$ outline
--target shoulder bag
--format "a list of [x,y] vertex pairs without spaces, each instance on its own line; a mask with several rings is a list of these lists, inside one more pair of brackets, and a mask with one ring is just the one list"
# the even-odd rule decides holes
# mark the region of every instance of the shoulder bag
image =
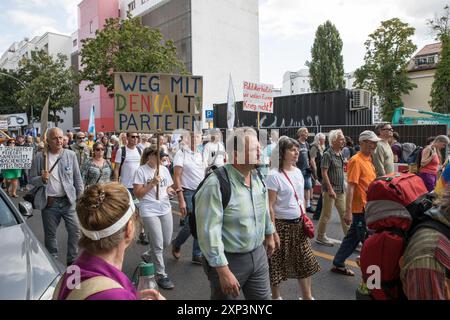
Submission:
[[315,231],[313,222],[310,219],[303,211],[303,209],[300,204],[299,199],[294,186],[290,179],[284,170],[281,170],[284,175],[291,185],[294,191],[294,194],[300,209],[300,218],[302,218],[303,222],[302,228],[304,233],[308,236],[307,237],[311,239],[314,238]]

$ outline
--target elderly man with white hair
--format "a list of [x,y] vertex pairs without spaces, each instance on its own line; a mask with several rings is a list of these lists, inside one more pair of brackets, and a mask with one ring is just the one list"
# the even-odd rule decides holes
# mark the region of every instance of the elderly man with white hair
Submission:
[[323,202],[322,211],[319,222],[316,242],[322,245],[329,246],[333,246],[335,243],[326,236],[326,227],[332,213],[332,209],[335,205],[339,214],[344,235],[348,232],[348,225],[344,222],[345,208],[345,199],[346,195],[345,190],[344,163],[344,158],[342,153],[342,149],[345,143],[345,138],[343,133],[340,129],[330,131],[329,136],[330,147],[323,155],[321,164],[322,180],[322,196]]
[[[38,210],[42,210],[42,219],[44,230],[45,242],[45,246],[51,255],[58,259],[57,229],[60,223],[62,217],[64,220],[68,235],[67,242],[67,265],[71,265],[77,257],[78,252],[79,226],[75,211],[76,202],[83,192],[84,187],[76,155],[74,152],[68,149],[63,149],[63,133],[61,129],[57,128],[52,128],[47,133],[47,139],[49,150],[46,159],[42,152],[37,153],[31,171],[31,182],[35,188],[35,195],[34,204]],[[45,159],[48,162],[47,167],[44,163]]]

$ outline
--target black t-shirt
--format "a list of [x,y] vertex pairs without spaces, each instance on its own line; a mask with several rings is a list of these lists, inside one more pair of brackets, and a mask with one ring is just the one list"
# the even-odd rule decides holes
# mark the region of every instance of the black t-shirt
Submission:
[[311,172],[310,170],[309,159],[309,146],[308,142],[302,143],[299,142],[300,146],[300,152],[299,157],[297,163],[297,167],[301,170],[303,175],[306,176],[310,176]]

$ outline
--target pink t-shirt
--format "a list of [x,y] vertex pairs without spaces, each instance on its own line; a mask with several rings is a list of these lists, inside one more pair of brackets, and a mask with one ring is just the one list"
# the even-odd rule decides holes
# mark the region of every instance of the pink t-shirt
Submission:
[[[102,259],[98,257],[91,255],[85,251],[84,251],[76,261],[74,265],[79,267],[81,272],[81,282],[93,277],[104,276],[114,280],[120,284],[124,289],[114,289],[106,290],[90,296],[86,300],[138,300],[136,289],[128,278],[123,272]],[[70,294],[71,290],[67,288],[66,283],[67,279],[70,275],[66,273],[64,276],[63,284],[57,300],[65,300],[68,295]]]

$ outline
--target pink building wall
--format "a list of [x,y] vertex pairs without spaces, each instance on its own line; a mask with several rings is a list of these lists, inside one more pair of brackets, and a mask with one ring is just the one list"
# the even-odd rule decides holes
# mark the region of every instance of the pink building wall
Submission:
[[[79,89],[80,97],[80,130],[87,131],[89,122],[90,110],[92,106],[95,106],[95,119],[96,131],[110,132],[114,131],[114,101],[109,96],[105,87],[101,86],[97,86],[94,92],[85,91],[86,82],[82,82]],[[78,6],[78,39],[79,53],[81,50],[81,40],[88,38],[95,37],[95,31],[103,28],[106,19],[119,17],[119,0],[83,0]],[[81,56],[80,58],[80,68],[81,66]]]

